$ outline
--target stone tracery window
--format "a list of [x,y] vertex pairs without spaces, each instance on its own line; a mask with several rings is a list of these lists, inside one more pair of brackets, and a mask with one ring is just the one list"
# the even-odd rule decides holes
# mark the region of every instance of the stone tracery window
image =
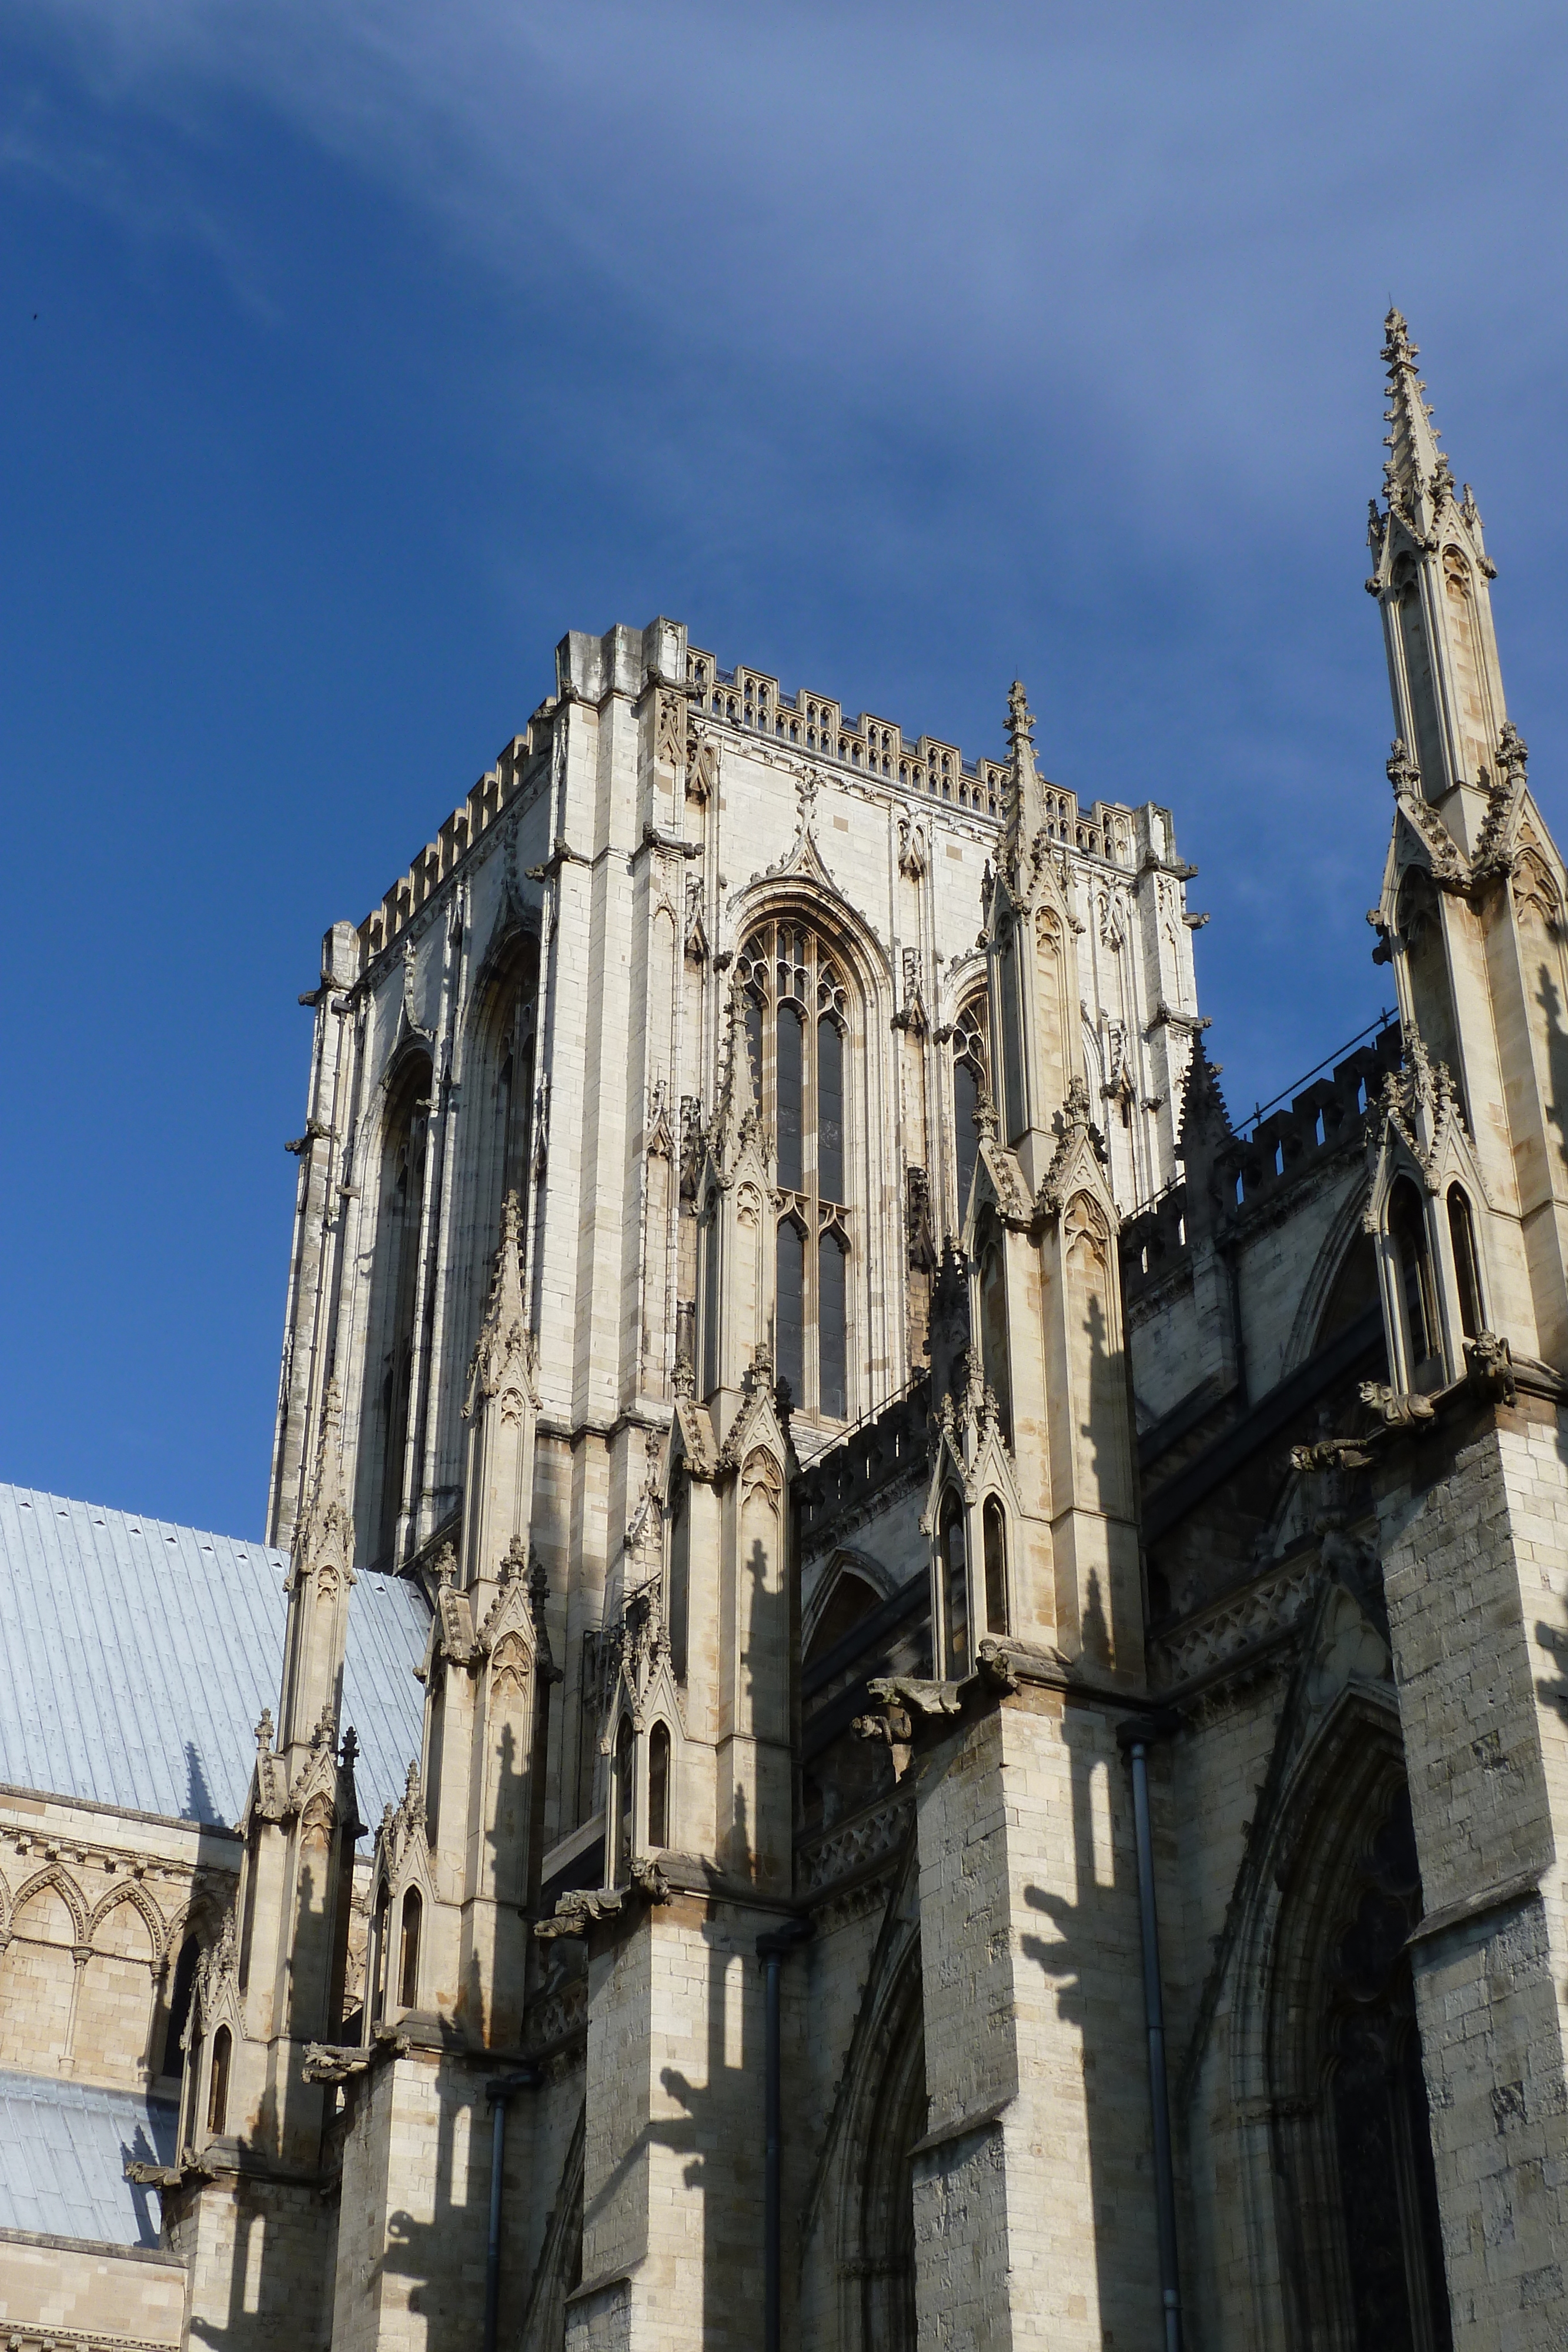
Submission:
[[958,1013],[952,1034],[954,1134],[956,1174],[956,1220],[962,1227],[978,1151],[979,1131],[976,1115],[990,1093],[987,999],[983,992],[972,998]]
[[765,924],[748,939],[739,961],[747,993],[747,1037],[765,1122],[773,1136],[781,1208],[776,1231],[775,1366],[798,1408],[828,1420],[845,1420],[849,1413],[850,1270],[853,1236],[846,1136],[848,1066],[852,1042],[851,991],[843,963],[830,942],[802,920],[790,917]]

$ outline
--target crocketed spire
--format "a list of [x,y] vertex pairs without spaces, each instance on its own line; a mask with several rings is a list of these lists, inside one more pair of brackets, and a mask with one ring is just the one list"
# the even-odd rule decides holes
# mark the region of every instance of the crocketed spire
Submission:
[[1437,446],[1440,437],[1432,421],[1432,411],[1423,398],[1426,387],[1416,370],[1420,349],[1411,340],[1406,320],[1397,308],[1390,308],[1385,320],[1385,338],[1382,354],[1388,369],[1386,420],[1392,428],[1384,442],[1391,454],[1385,467],[1385,493],[1390,507],[1410,511],[1419,495],[1437,496],[1453,486],[1448,459]]

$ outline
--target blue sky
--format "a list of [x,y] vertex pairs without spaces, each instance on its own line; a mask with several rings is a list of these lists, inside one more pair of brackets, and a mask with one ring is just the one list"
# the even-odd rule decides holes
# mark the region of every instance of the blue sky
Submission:
[[1447,449],[1485,515],[1507,690],[1549,818],[1563,830],[1564,390],[1568,18],[1556,7],[1369,7],[657,6],[483,0],[11,0],[0,37],[0,754],[10,878],[0,946],[13,1042],[1,1177],[8,1254],[0,1350],[0,1476],[254,1535],[263,1509],[303,1087],[318,937],[332,919],[361,916],[549,689],[559,635],[673,613],[702,645],[978,751],[999,751],[1009,680],[1028,682],[1044,767],[1082,795],[1167,802],[1199,877],[1199,984],[1234,1108],[1272,1094],[1375,1014],[1386,996],[1365,926],[1388,827],[1386,686],[1363,534],[1382,457],[1380,320],[1392,294],[1411,317]]

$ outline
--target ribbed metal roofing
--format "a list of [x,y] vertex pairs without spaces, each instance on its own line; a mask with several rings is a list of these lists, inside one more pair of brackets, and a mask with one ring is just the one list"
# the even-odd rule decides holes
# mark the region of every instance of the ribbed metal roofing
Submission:
[[[278,1706],[286,1612],[284,1553],[267,1547],[14,1486],[0,1486],[0,1780],[13,1785],[161,1815],[233,1825],[246,1802],[261,1708]],[[423,1695],[412,1671],[423,1659],[429,1617],[422,1592],[402,1580],[361,1572],[350,1595],[342,1722],[354,1726],[361,1747],[356,1779],[361,1813],[371,1824],[399,1794],[421,1744]]]
[[89,2087],[71,2082],[0,2072],[0,2226],[113,2244],[154,2247],[160,2242],[157,2191],[127,2182],[122,2168],[127,2158],[168,2164],[173,2161],[177,2113],[175,2105],[137,2093]]

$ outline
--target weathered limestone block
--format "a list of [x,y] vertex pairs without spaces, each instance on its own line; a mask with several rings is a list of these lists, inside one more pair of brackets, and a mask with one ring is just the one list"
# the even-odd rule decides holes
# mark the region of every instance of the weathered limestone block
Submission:
[[581,2285],[568,2301],[568,2352],[604,2352],[616,2346],[644,2352],[743,2352],[759,2342],[763,2276],[763,1989],[755,1939],[772,1922],[764,1912],[680,1895],[595,1929],[591,1961]]
[[930,2128],[915,2165],[917,2293],[921,2339],[948,2347],[1092,2347],[1155,2341],[1160,2310],[1134,1855],[1112,1716],[1052,1691],[1029,1687],[964,1727],[924,1763],[918,1798],[922,1943]]
[[1428,1467],[1429,1486],[1388,1496],[1385,1580],[1426,1909],[1413,1958],[1456,2345],[1469,2352],[1562,2344],[1568,2327],[1568,2074],[1564,2064],[1568,1958],[1561,1853],[1568,1836],[1568,1733],[1560,1657],[1568,1619],[1568,1423],[1557,1409],[1536,1399],[1479,1416]]

